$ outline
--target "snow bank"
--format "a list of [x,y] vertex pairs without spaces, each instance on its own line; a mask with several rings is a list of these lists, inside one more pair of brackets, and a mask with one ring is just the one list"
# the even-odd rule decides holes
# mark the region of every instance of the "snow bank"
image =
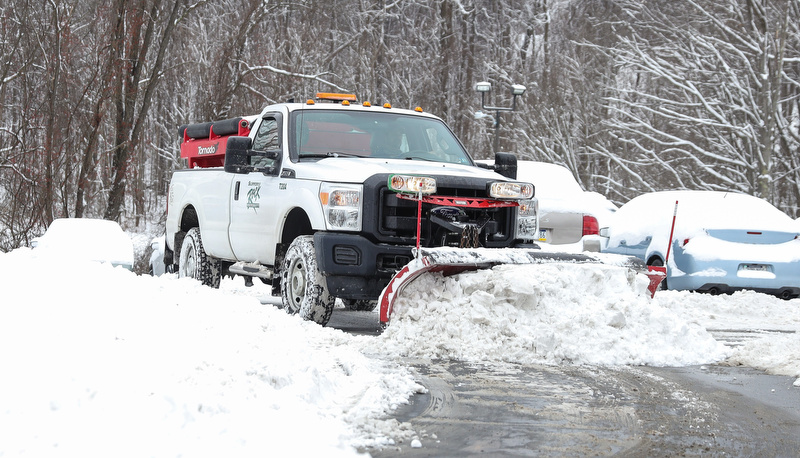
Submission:
[[419,389],[408,368],[360,353],[357,337],[300,320],[235,290],[212,290],[188,279],[141,277],[108,265],[75,262],[68,265],[47,265],[31,256],[28,249],[0,255],[0,274],[4,296],[0,310],[0,365],[3,375],[3,388],[0,392],[0,455],[55,456],[246,456],[282,455],[355,456],[355,446],[385,444],[402,431],[395,421],[380,419]]
[[712,332],[724,335],[728,333],[747,336],[745,340],[736,344],[726,363],[744,365],[760,369],[772,374],[799,377],[794,386],[800,386],[800,299],[784,300],[750,291],[737,292],[731,295],[716,296],[680,291],[665,291],[656,295],[654,301],[661,306],[685,320],[697,323]]
[[723,360],[729,351],[697,323],[691,323],[653,302],[646,293],[646,277],[627,275],[627,269],[611,266],[555,263],[540,265],[502,265],[495,268],[451,277],[427,275],[410,284],[395,304],[395,314],[389,327],[382,336],[399,353],[407,356],[452,359],[480,362],[603,364],[608,365],[626,364],[672,366],[708,363]]
[[[722,362],[746,365],[800,378],[800,300],[785,301],[749,291],[724,297],[666,291],[649,298],[644,277],[620,274],[620,267],[584,264],[507,265],[450,278],[427,274],[411,284],[397,301],[391,325],[380,337],[355,336],[291,317],[265,302],[275,301],[264,284],[245,289],[241,279],[223,281],[221,290],[209,289],[190,279],[141,276],[108,265],[37,258],[27,248],[0,255],[0,367],[3,383],[0,393],[0,456],[284,456],[357,456],[356,447],[378,445],[412,438],[414,432],[386,416],[420,389],[401,357],[448,358],[487,363],[682,365]],[[713,337],[726,330],[744,331],[751,338],[733,348]]]

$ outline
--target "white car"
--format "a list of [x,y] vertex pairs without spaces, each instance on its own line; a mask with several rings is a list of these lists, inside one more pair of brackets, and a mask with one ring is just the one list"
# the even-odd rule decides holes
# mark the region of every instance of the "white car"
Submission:
[[114,266],[119,266],[132,271],[134,264],[134,252],[132,240],[115,221],[96,219],[71,218],[61,218],[53,221],[46,231],[44,235],[34,240],[32,244],[38,256],[45,256],[65,258],[72,260],[85,260],[109,263]]
[[[517,162],[517,180],[533,183],[539,208],[539,241],[545,249],[550,245],[559,245],[553,249],[560,251],[600,251],[603,240],[599,235],[599,229],[605,225],[612,214],[617,210],[616,206],[601,194],[583,190],[569,169],[561,165],[543,162],[522,160]],[[494,162],[482,160],[477,162],[488,164]]]

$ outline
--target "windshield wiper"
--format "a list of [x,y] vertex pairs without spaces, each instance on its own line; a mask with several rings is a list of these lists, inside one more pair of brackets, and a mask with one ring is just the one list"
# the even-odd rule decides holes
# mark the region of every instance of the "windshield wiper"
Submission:
[[339,157],[365,157],[365,156],[349,153],[340,152],[336,151],[328,151],[330,152],[310,153],[302,153],[298,156],[301,158],[316,158]]
[[433,162],[443,162],[430,158],[426,158],[419,156],[407,156],[402,159],[409,160],[419,160]]

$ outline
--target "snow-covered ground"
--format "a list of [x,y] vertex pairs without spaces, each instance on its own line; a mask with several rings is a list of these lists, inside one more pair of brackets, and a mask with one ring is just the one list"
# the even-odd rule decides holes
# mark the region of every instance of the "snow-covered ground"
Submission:
[[[583,265],[504,266],[451,278],[423,277],[409,286],[397,302],[392,323],[379,337],[356,336],[300,320],[274,307],[266,285],[245,288],[241,279],[225,279],[219,291],[173,276],[147,277],[107,265],[40,258],[27,248],[0,255],[0,457],[13,456],[166,456],[270,456],[279,455],[358,456],[357,447],[413,440],[414,430],[387,417],[389,413],[421,388],[403,357],[447,358],[488,363],[516,363],[678,366],[722,362],[752,366],[773,373],[800,377],[800,300],[785,301],[750,292],[718,297],[681,292],[661,292],[652,300],[644,293],[644,278],[629,280],[615,268]],[[737,346],[724,345],[714,337],[718,331],[758,331]]]

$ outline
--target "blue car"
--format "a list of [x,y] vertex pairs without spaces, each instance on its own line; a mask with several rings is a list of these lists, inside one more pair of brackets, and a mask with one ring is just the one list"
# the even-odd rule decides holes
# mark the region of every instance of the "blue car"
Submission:
[[[612,216],[610,226],[602,229],[601,234],[606,237],[605,252],[637,256],[651,266],[667,266],[667,276],[662,288],[673,290],[688,290],[720,294],[745,289],[771,294],[786,299],[800,297],[800,231],[794,220],[764,200],[744,194],[709,191],[665,191],[645,194],[635,198],[624,205]],[[674,232],[670,241],[673,217],[675,222]]]

